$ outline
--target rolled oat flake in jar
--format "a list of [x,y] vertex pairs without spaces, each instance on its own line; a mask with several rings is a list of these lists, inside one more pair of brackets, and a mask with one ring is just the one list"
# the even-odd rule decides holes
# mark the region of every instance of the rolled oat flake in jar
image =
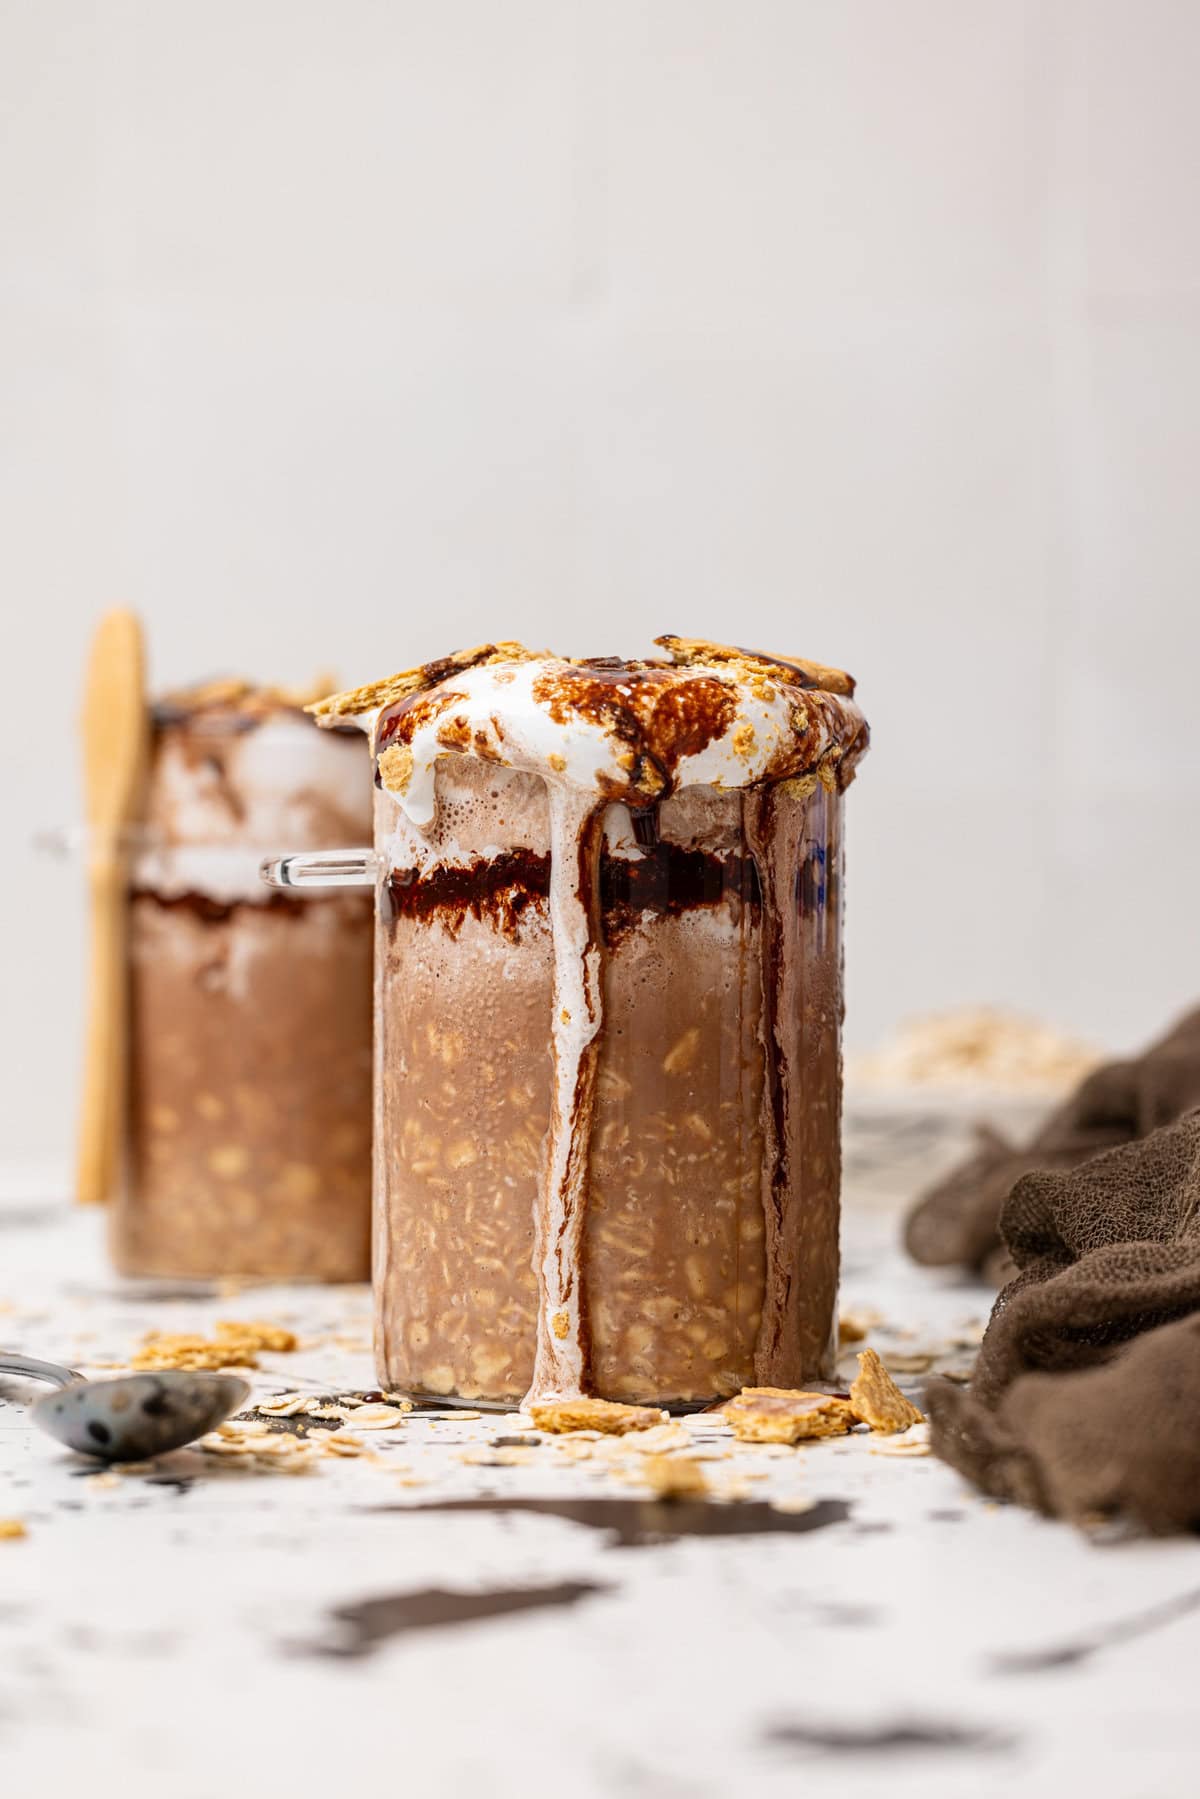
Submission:
[[[506,643],[484,646],[319,704],[319,722],[368,729],[377,770],[374,877],[377,889],[375,1277],[381,1379],[412,1393],[501,1405],[582,1394],[675,1406],[700,1406],[752,1384],[792,1386],[833,1371],[838,1260],[840,1086],[842,795],[868,742],[850,678],[836,669],[667,636],[661,660],[565,659]],[[278,878],[304,880],[307,858],[298,857]]]

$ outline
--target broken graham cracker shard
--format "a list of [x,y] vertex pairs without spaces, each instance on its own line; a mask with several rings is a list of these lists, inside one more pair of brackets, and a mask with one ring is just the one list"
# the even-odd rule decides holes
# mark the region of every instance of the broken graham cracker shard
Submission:
[[872,1431],[890,1434],[904,1431],[924,1421],[924,1414],[899,1390],[875,1350],[867,1349],[858,1355],[859,1373],[850,1389],[850,1406],[855,1417],[870,1427]]
[[535,1427],[552,1434],[580,1431],[593,1431],[615,1435],[652,1428],[668,1421],[668,1414],[659,1408],[616,1403],[597,1398],[579,1397],[532,1402],[528,1408]]
[[858,1416],[845,1400],[821,1393],[773,1388],[745,1388],[722,1408],[736,1438],[745,1442],[794,1444],[798,1442],[847,1434],[858,1421]]

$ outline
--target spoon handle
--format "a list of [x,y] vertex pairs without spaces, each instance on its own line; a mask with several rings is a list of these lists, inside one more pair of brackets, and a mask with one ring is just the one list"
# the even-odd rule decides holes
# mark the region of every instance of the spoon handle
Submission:
[[84,1377],[76,1371],[64,1366],[6,1351],[0,1351],[0,1374],[12,1374],[36,1380],[44,1380],[58,1387],[66,1387],[81,1381]]

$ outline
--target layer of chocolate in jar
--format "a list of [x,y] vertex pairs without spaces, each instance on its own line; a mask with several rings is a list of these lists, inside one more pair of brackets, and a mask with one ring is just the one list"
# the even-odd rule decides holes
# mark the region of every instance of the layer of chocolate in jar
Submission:
[[669,660],[571,662],[495,645],[324,704],[323,720],[367,722],[377,762],[376,843],[379,850],[376,1289],[381,1378],[413,1392],[496,1403],[583,1392],[662,1404],[703,1404],[750,1384],[793,1385],[832,1371],[837,1290],[840,1100],[842,795],[868,739],[848,677],[827,669],[666,638]]
[[176,696],[154,709],[151,765],[142,847],[134,858],[130,921],[131,1041],[128,1180],[111,1219],[113,1256],[124,1272],[168,1276],[252,1276],[340,1281],[368,1279],[371,1181],[372,909],[367,895],[348,893],[300,900],[268,891],[258,875],[260,859],[281,850],[346,846],[369,841],[372,791],[369,762],[359,733],[320,734],[302,711],[301,696],[222,682]]

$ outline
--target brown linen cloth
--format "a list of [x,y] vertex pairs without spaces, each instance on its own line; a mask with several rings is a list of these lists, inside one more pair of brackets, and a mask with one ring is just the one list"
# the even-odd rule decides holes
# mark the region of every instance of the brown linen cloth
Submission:
[[1014,1146],[988,1127],[980,1128],[978,1151],[920,1197],[906,1220],[904,1238],[907,1251],[917,1262],[930,1266],[959,1266],[1004,1280],[1011,1272],[999,1238],[1000,1210],[1017,1180],[1033,1169],[1071,1169],[1098,1152],[1140,1138],[1200,1104],[1200,1008],[1187,1014],[1138,1058],[1110,1063],[1095,1069],[1024,1147]]
[[1099,1154],[1077,1169],[1029,1173],[1018,1182],[1004,1207],[1000,1228],[1020,1272],[997,1299],[969,1391],[935,1381],[926,1390],[934,1451],[989,1493],[1075,1520],[1120,1513],[1157,1532],[1200,1528],[1200,1206],[1200,1111],[1193,1111],[1146,1137]]

